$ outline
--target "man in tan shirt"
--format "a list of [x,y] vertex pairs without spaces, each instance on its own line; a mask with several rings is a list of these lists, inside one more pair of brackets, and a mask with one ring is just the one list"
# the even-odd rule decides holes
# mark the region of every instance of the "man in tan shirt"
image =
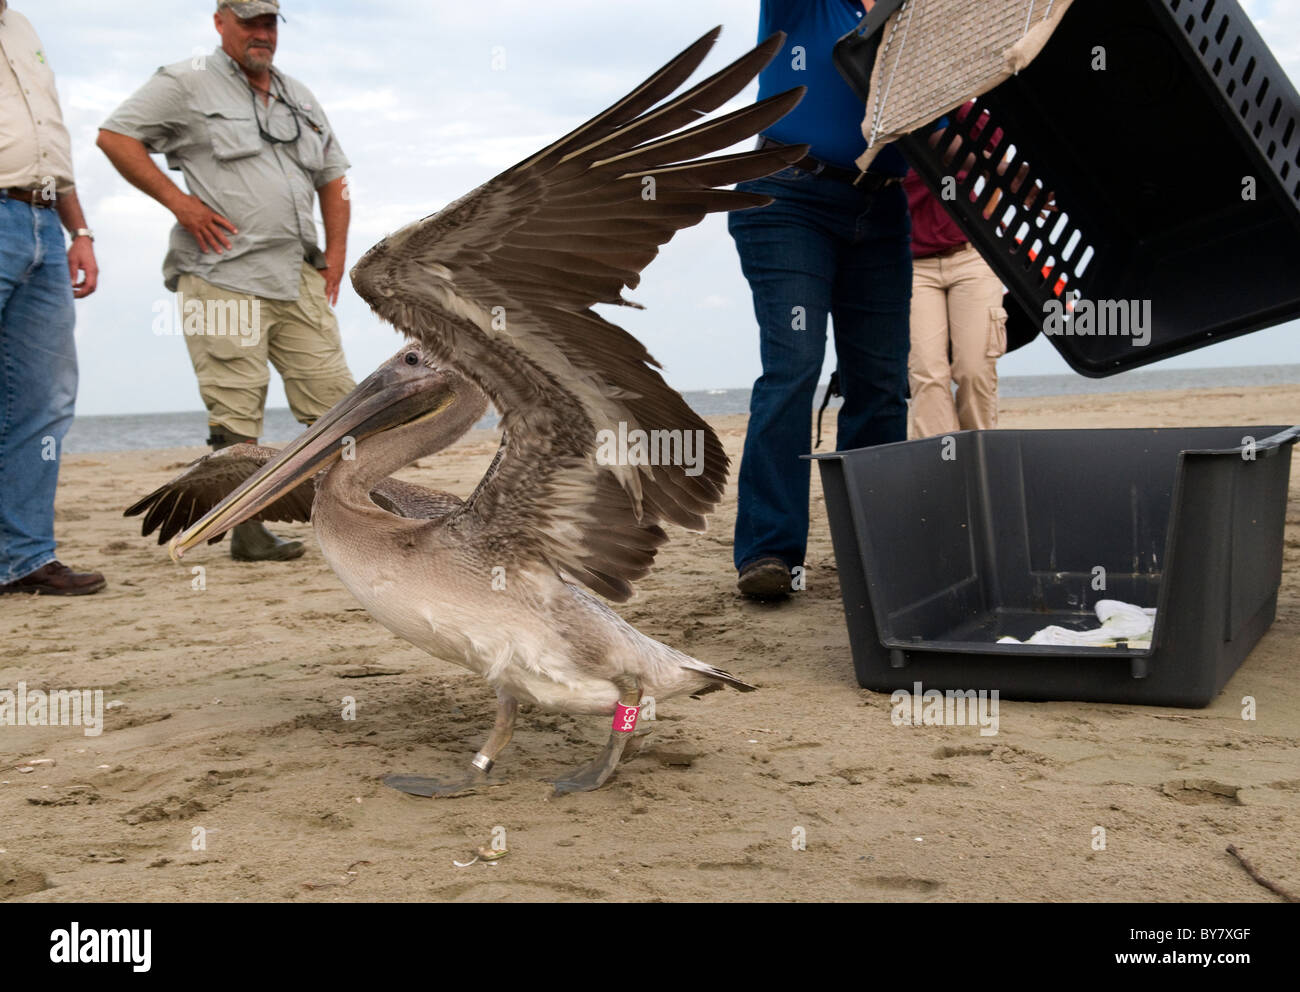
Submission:
[[[98,274],[92,239],[75,192],[69,135],[62,120],[53,73],[41,42],[29,20],[0,0],[0,594],[84,595],[104,588],[105,580],[99,573],[77,573],[57,560],[53,530],[54,506],[62,441],[73,418],[78,375],[74,336],[74,301],[95,291]],[[67,248],[60,223],[74,236]]]
[[[307,87],[272,66],[278,35],[279,0],[217,0],[214,23],[222,44],[212,54],[162,67],[103,122],[98,144],[125,179],[167,207],[177,218],[163,266],[165,287],[180,294],[185,338],[208,412],[213,448],[254,440],[261,433],[270,362],[281,374],[290,408],[298,420],[309,425],[354,388],[331,304],[336,302],[344,270],[350,205],[344,189],[348,163],[317,99]],[[278,540],[258,522],[250,521],[234,529],[230,551],[239,560],[288,559],[302,555],[302,543]],[[181,190],[151,159],[151,153],[164,154],[169,167],[183,172],[189,193]],[[319,197],[326,245],[320,249],[312,210]]]

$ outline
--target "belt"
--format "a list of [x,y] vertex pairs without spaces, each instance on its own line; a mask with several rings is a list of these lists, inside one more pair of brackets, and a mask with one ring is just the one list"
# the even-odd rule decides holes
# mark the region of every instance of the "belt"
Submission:
[[948,258],[969,250],[972,247],[969,241],[962,243],[921,257],[924,258]]
[[22,202],[38,208],[50,208],[55,206],[56,200],[52,198],[46,199],[42,190],[30,190],[18,188],[0,189],[0,196]]
[[[846,183],[865,192],[874,193],[891,185],[901,183],[901,177],[889,176],[880,173],[847,169],[819,160],[810,154],[790,165],[816,175],[822,176]],[[759,136],[758,148],[779,147],[784,144],[763,136]]]

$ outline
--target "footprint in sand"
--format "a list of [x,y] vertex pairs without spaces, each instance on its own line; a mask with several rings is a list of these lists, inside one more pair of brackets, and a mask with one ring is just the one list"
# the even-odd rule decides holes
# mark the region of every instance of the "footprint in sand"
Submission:
[[1240,805],[1238,794],[1240,787],[1205,779],[1176,779],[1163,783],[1161,790],[1164,795],[1179,802],[1190,805]]
[[24,865],[20,862],[9,858],[0,857],[0,902],[43,891],[52,887],[44,873]]
[[890,890],[891,891],[927,894],[935,892],[942,888],[942,883],[934,880],[914,878],[903,876],[878,876],[856,880],[857,884],[866,888]]

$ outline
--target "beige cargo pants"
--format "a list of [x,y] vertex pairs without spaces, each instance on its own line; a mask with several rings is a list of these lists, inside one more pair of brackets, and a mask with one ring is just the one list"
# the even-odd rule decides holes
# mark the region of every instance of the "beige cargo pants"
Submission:
[[[970,429],[989,429],[997,427],[997,359],[1006,352],[1006,311],[1002,308],[1003,290],[1000,279],[969,243],[962,250],[945,257],[915,259],[911,319],[909,438],[915,439]],[[955,402],[952,393],[952,382],[958,386]]]
[[181,274],[177,287],[185,337],[211,427],[222,427],[235,434],[258,439],[262,435],[264,406],[269,382],[268,360],[281,375],[292,414],[301,422],[311,424],[356,386],[343,354],[337,320],[326,299],[324,278],[313,266],[303,262],[299,298],[295,301],[268,300],[217,287],[194,275]]

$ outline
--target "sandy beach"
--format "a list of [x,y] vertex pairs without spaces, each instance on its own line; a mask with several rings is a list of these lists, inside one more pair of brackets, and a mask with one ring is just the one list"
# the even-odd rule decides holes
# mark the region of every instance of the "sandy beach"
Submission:
[[[108,708],[100,737],[76,727],[0,727],[0,900],[512,901],[573,900],[1279,901],[1224,851],[1234,843],[1267,878],[1300,893],[1300,458],[1293,464],[1282,587],[1275,624],[1214,704],[1202,710],[1001,701],[999,734],[982,738],[975,727],[894,727],[888,697],[859,689],[853,675],[829,531],[815,471],[807,591],[778,607],[745,602],[735,590],[730,546],[744,417],[714,420],[733,461],[733,484],[707,535],[674,531],[653,573],[619,612],[645,632],[755,683],[762,691],[666,700],[640,752],[599,792],[552,799],[549,779],[592,758],[607,734],[608,720],[523,711],[514,741],[496,766],[502,784],[460,799],[416,800],[381,785],[386,773],[459,774],[490,728],[495,698],[484,681],[397,640],[359,608],[326,565],[306,525],[276,525],[277,532],[307,538],[310,550],[297,564],[247,565],[230,561],[226,544],[195,551],[177,566],[120,511],[203,452],[201,448],[67,457],[64,463],[56,524],[64,562],[105,572],[109,589],[87,599],[0,598],[0,688],[102,689]],[[1004,400],[1002,426],[1028,428],[1292,424],[1300,417],[1300,386]],[[496,438],[480,431],[402,477],[467,495],[491,459]],[[497,837],[510,851],[501,861],[458,867]],[[1257,720],[1242,720],[1241,698],[1257,699]],[[1096,826],[1106,828],[1105,850],[1093,849]],[[355,699],[355,720],[343,719],[344,697]],[[195,590],[194,566],[203,566],[206,590]]]

